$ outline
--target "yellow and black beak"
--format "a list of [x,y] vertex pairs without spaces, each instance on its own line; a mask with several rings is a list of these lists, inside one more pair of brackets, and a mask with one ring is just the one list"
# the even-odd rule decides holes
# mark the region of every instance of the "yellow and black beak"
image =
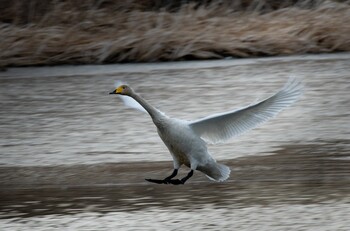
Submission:
[[121,94],[123,90],[123,88],[122,87],[118,87],[118,88],[108,94]]
[[113,91],[108,94],[117,94],[116,91],[116,90]]

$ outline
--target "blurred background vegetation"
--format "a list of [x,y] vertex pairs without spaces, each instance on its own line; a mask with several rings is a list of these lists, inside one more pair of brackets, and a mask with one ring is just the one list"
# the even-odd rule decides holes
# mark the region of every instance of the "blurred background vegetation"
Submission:
[[35,0],[0,0],[0,66],[19,66],[73,64],[95,64],[129,62],[145,62],[202,59],[214,59],[230,57],[249,57],[350,51],[350,1],[316,0],[288,0],[284,1],[270,0],[239,0],[203,1],[195,0],[181,1],[159,0],[130,0],[124,1],[102,0],[49,0],[45,1]]

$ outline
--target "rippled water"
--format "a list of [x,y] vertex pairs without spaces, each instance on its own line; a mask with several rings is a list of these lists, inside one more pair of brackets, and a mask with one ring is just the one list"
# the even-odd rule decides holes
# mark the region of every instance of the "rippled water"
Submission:
[[[319,230],[348,230],[350,211],[350,114],[350,54],[281,58],[152,64],[67,67],[15,68],[0,73],[0,182],[1,186],[0,213],[0,230],[50,229],[94,230],[176,229],[182,228],[220,230],[308,230],[312,228]],[[107,94],[113,89],[115,80],[126,81],[147,100],[170,116],[185,119],[194,119],[241,107],[269,96],[278,90],[287,80],[289,76],[295,76],[305,84],[305,93],[299,101],[266,124],[223,145],[208,146],[214,157],[232,167],[233,172],[229,181],[224,183],[211,182],[198,172],[185,186],[153,185],[142,180],[149,177],[162,178],[171,172],[171,158],[161,141],[148,115],[125,107],[117,97]]]
[[125,107],[117,97],[108,95],[116,80],[126,81],[154,105],[170,116],[185,119],[197,119],[211,114],[238,108],[269,96],[278,90],[286,81],[289,76],[295,76],[305,83],[305,93],[302,99],[294,105],[281,113],[278,117],[261,127],[234,140],[227,145],[209,146],[212,153],[217,159],[229,159],[241,156],[271,153],[282,144],[308,141],[349,139],[350,77],[350,60],[344,54],[341,59],[321,60],[299,60],[285,61],[284,59],[259,62],[259,59],[251,63],[235,65],[235,61],[230,61],[231,65],[205,67],[198,68],[174,69],[166,70],[162,63],[158,69],[156,64],[152,64],[144,71],[139,67],[137,72],[129,65],[130,71],[117,65],[110,67],[115,69],[114,73],[102,74],[63,76],[57,71],[56,75],[50,74],[50,68],[45,68],[48,77],[43,70],[37,77],[31,68],[17,70],[1,73],[0,86],[1,157],[0,161],[1,165],[44,165],[102,163],[111,162],[170,160],[170,155],[160,140],[148,115]]

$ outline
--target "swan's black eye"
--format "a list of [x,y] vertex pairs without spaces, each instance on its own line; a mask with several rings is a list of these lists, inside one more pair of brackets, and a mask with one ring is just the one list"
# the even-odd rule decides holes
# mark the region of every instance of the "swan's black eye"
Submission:
[[125,90],[126,88],[126,86],[122,86],[122,89]]

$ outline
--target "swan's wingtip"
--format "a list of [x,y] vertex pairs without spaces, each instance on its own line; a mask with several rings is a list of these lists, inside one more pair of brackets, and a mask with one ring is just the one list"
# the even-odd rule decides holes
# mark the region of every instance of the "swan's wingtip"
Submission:
[[290,76],[285,84],[282,89],[283,92],[288,92],[296,94],[300,97],[304,92],[304,85],[302,81],[298,78],[294,76]]

